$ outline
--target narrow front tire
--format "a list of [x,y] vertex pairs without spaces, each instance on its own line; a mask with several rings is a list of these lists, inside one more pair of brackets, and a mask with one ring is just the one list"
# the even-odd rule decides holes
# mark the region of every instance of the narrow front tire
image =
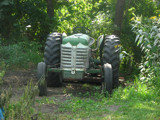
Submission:
[[37,71],[37,76],[38,82],[39,96],[46,96],[47,94],[47,88],[46,75],[46,64],[44,62],[40,62],[39,64],[38,62]]
[[107,63],[105,64],[104,65],[104,81],[102,83],[102,89],[105,96],[107,95],[107,91],[110,95],[112,92],[113,86],[112,88],[113,84],[112,71],[112,65],[108,63]]

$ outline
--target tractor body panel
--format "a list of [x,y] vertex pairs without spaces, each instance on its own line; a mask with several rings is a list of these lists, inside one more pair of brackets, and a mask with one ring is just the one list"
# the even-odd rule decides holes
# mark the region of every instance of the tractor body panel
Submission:
[[76,46],[80,43],[84,45],[88,46],[91,40],[89,36],[81,33],[77,33],[79,34],[73,34],[75,35],[68,36],[63,39],[62,44],[66,44],[69,43],[74,46]]

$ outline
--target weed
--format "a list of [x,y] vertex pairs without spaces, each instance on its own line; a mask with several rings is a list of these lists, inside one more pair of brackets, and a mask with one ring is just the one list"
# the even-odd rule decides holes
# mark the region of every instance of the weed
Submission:
[[3,78],[5,74],[7,66],[6,65],[2,60],[0,63],[0,85],[4,84],[3,83]]
[[50,98],[44,97],[41,99],[35,101],[41,105],[42,104],[56,104],[55,99],[55,97]]
[[18,120],[22,119],[26,120],[24,119],[31,119],[32,115],[34,114],[34,110],[32,106],[33,106],[35,101],[35,97],[37,94],[37,87],[33,86],[33,83],[30,81],[27,86],[26,86],[23,94],[19,101],[17,101],[14,103],[13,103],[9,101],[8,101],[6,105],[5,103],[5,111],[6,109],[5,116],[6,120],[13,120],[18,119]]
[[10,99],[12,95],[11,92],[12,91],[11,88],[8,90],[4,90],[0,91],[0,108],[4,107],[7,103],[8,105],[8,102]]

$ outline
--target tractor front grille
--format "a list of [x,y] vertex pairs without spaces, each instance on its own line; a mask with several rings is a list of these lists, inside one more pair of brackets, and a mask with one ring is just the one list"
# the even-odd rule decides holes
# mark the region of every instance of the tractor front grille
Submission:
[[85,46],[80,43],[76,46],[73,46],[69,43],[68,43],[64,45],[61,45],[61,66],[62,70],[64,68],[79,69],[84,69],[89,67],[89,62],[90,52],[90,48],[87,46]]

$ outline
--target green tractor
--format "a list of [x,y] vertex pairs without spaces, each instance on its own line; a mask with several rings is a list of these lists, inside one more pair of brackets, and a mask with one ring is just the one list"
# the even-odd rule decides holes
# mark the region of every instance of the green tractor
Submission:
[[[95,44],[94,45],[95,40],[87,34],[83,34],[84,29],[83,31],[69,36],[68,36],[58,33],[52,33],[48,35],[44,52],[44,62],[42,62],[38,63],[37,69],[37,73],[39,92],[39,96],[42,96],[47,95],[47,86],[50,87],[56,87],[61,86],[63,81],[71,80],[74,81],[91,80],[95,81],[96,80],[102,83],[102,89],[103,93],[107,93],[111,94],[113,89],[118,86],[119,82],[119,69],[120,61],[119,57],[120,51],[120,42],[119,38],[114,35],[102,35],[98,38],[96,42],[96,46],[93,50],[92,48]],[[94,54],[99,54],[96,59],[95,55]]]

